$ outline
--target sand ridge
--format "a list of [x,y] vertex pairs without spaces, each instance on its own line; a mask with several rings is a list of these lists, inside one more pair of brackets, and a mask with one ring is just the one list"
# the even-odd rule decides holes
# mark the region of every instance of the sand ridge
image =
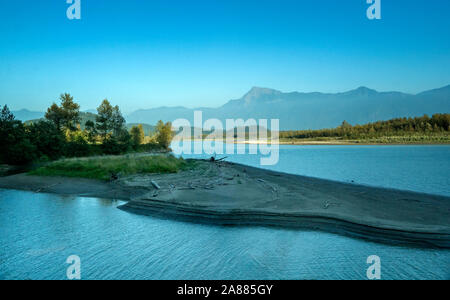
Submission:
[[197,161],[197,168],[173,174],[144,174],[125,177],[113,182],[104,182],[82,179],[27,176],[23,174],[0,178],[0,188],[24,189],[33,191],[125,200],[129,202],[119,208],[130,212],[167,218],[174,218],[186,221],[222,225],[259,225],[315,229],[383,242],[450,248],[450,197],[423,194],[413,192],[363,186],[270,171],[227,162]]

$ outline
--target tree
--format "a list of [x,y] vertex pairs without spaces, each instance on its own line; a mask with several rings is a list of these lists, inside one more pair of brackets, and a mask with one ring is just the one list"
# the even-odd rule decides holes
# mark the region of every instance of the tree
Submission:
[[0,160],[6,162],[7,153],[13,142],[14,130],[16,124],[14,115],[10,111],[6,104],[4,105],[1,112],[0,117]]
[[80,107],[78,104],[73,101],[73,97],[70,94],[66,93],[60,96],[61,103],[61,107],[63,114],[63,124],[62,124],[66,129],[71,130],[76,130],[78,125],[80,121],[80,115],[79,111]]
[[26,126],[27,134],[31,143],[35,148],[36,153],[36,157],[40,159],[44,158],[53,159],[57,159],[64,155],[65,149],[66,140],[64,135],[62,131],[56,127],[54,123],[47,121],[39,121]]
[[87,135],[89,143],[94,144],[96,143],[96,141],[98,133],[94,122],[90,120],[87,120],[85,124],[85,128]]
[[14,128],[14,126],[18,124],[17,123],[14,116],[10,111],[7,105],[4,105],[1,112],[0,117],[0,151],[1,151],[0,155],[3,153],[8,145],[9,139],[11,138],[10,135],[13,134]]
[[343,130],[350,129],[352,128],[352,125],[345,120],[342,122],[342,123],[340,128],[345,129]]
[[106,141],[111,128],[111,121],[113,117],[113,108],[110,103],[106,98],[102,103],[97,109],[98,115],[97,113],[96,122],[96,127],[99,132],[103,142],[105,142]]
[[122,129],[116,134],[118,135],[112,135],[102,143],[101,148],[103,153],[106,154],[113,155],[117,155],[125,153],[129,151],[131,145],[130,140],[131,142],[131,137],[127,130],[126,129]]
[[15,165],[27,164],[35,159],[35,148],[27,137],[27,133],[22,122],[15,119],[14,115],[10,112],[9,108],[5,105],[2,110],[0,116],[0,162]]
[[169,147],[172,141],[173,135],[172,128],[172,124],[169,122],[165,124],[164,123],[164,122],[160,120],[157,124],[156,127],[157,134],[156,135],[156,139],[159,145],[166,149],[169,149]]
[[7,105],[4,105],[1,112],[0,119],[0,126],[7,123],[13,122],[15,119],[14,115],[11,113]]
[[66,141],[67,139],[66,148],[64,152],[65,156],[72,157],[78,157],[89,156],[92,152],[92,148],[88,141],[88,137],[87,133],[79,128],[78,130],[74,131],[68,131]]
[[54,124],[58,130],[61,130],[63,121],[64,118],[62,109],[55,103],[53,103],[47,110],[45,117],[46,119]]
[[7,147],[5,152],[1,154],[1,158],[5,163],[15,165],[24,165],[30,163],[36,159],[36,149],[34,145],[30,141],[27,136],[23,123],[19,121],[15,130],[14,134],[10,140]]
[[59,107],[55,102],[48,109],[45,118],[50,121],[60,130],[64,129],[71,130],[76,130],[77,125],[80,121],[79,105],[73,102],[73,98],[70,94],[66,93],[60,96],[61,105]]
[[106,98],[102,103],[97,109],[96,126],[97,130],[99,131],[104,143],[108,138],[111,134],[114,137],[119,138],[123,136],[123,132],[125,123],[125,120],[122,115],[118,106],[113,107]]
[[140,145],[143,144],[145,136],[144,130],[142,124],[138,124],[140,125],[134,126],[132,127],[130,131],[132,143],[135,148],[136,148]]
[[111,128],[113,132],[113,135],[117,137],[122,134],[123,134],[124,124],[125,126],[125,120],[122,115],[118,106],[115,106],[112,111],[111,124]]

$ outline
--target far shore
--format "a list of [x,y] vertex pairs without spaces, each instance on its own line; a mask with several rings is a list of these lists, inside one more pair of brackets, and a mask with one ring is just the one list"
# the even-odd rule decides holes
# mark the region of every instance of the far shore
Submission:
[[[268,140],[269,141],[250,140],[245,141],[234,141],[233,144],[258,145],[273,145],[312,146],[391,146],[389,145],[395,146],[434,145],[438,146],[441,145],[450,145],[450,143],[433,143],[429,142],[419,143],[418,142],[412,143],[379,143],[360,141],[362,142],[329,140],[330,141],[313,140],[297,141],[277,141],[279,142]],[[207,141],[214,141],[214,139],[195,139],[187,140],[184,141],[196,142]],[[227,143],[224,138],[223,143]]]
[[227,162],[213,162],[198,160],[196,168],[172,174],[141,174],[127,176],[111,182],[76,178],[31,176],[24,173],[12,176],[0,177],[0,188],[23,190],[35,192],[121,200],[128,202],[120,208],[129,212],[166,218],[171,218],[192,222],[222,225],[247,225],[270,226],[319,230],[396,245],[416,245],[422,247],[435,247],[450,248],[450,197],[431,195],[412,192],[356,185],[270,171]]
[[292,142],[284,141],[277,142],[265,141],[267,142],[261,141],[246,141],[242,142],[235,142],[235,144],[240,144],[255,145],[253,144],[262,145],[277,145],[308,146],[372,146],[398,146],[402,145],[406,146],[417,145],[450,145],[445,143],[437,144],[439,143],[379,143],[361,142],[339,141],[296,141]]

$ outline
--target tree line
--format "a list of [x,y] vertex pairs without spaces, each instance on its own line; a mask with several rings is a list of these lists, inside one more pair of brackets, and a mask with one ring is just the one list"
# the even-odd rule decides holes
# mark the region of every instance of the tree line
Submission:
[[339,138],[351,140],[360,140],[377,138],[381,137],[398,136],[408,136],[416,134],[430,135],[435,134],[448,134],[450,131],[450,114],[436,114],[431,117],[427,115],[421,117],[409,118],[398,118],[386,121],[380,121],[363,125],[357,125],[353,126],[345,121],[339,127],[332,129],[311,130],[291,131],[286,131],[280,132],[280,138],[285,139],[301,139],[324,138]]
[[18,165],[39,161],[55,160],[64,157],[79,157],[97,155],[115,155],[139,151],[168,150],[173,136],[171,123],[158,122],[155,135],[146,136],[142,125],[135,125],[128,131],[125,126],[126,122],[118,106],[113,106],[106,98],[98,108],[95,122],[91,120],[86,121],[82,130],[81,126],[80,107],[69,93],[61,94],[59,104],[53,103],[47,110],[45,118],[36,122],[26,123],[16,120],[6,104],[2,107],[0,118],[0,163]]

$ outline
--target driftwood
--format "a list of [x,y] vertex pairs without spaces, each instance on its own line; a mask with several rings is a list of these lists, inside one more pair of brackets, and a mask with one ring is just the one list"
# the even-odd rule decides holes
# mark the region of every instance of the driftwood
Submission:
[[210,158],[210,162],[219,162],[224,160],[228,158],[229,157],[225,157],[218,159],[217,160],[215,156]]
[[340,206],[340,203],[332,203],[328,201],[326,201],[323,208],[326,209],[330,208],[332,205],[339,206]]
[[162,189],[161,188],[156,181],[152,180],[151,179],[151,183],[154,188],[158,190]]

